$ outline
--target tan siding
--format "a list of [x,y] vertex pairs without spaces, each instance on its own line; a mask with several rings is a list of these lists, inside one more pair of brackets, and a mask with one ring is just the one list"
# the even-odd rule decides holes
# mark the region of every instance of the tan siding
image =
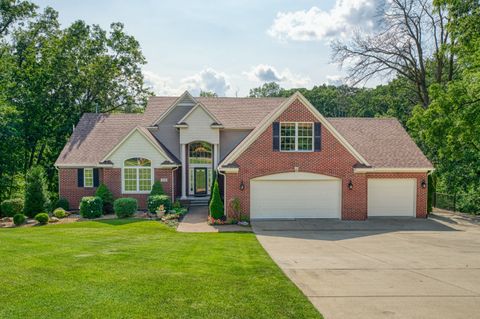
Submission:
[[123,167],[123,161],[129,158],[136,157],[141,157],[146,158],[151,160],[153,167],[159,167],[162,162],[166,160],[166,158],[160,154],[156,148],[143,136],[137,131],[136,131],[108,158],[114,163],[114,167]]
[[219,144],[219,129],[214,129],[210,127],[214,120],[200,107],[197,107],[188,117],[185,121],[188,124],[188,128],[180,128],[180,143],[185,144],[195,141],[204,141],[208,142],[212,144]]

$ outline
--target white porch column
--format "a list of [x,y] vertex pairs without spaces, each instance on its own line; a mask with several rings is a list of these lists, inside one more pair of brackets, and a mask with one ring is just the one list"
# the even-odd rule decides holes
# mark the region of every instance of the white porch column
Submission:
[[214,164],[213,166],[214,170],[216,170],[218,166],[219,158],[219,153],[220,147],[219,149],[219,144],[214,144],[214,150],[213,155],[214,153],[213,164]]
[[181,192],[181,197],[182,199],[186,199],[186,144],[180,144],[181,150],[181,163],[182,167]]

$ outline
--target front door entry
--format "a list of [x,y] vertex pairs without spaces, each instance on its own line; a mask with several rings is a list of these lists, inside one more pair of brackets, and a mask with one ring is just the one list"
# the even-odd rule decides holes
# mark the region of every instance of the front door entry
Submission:
[[206,195],[207,193],[207,168],[194,168],[194,183],[195,187],[194,188],[194,192],[196,196]]

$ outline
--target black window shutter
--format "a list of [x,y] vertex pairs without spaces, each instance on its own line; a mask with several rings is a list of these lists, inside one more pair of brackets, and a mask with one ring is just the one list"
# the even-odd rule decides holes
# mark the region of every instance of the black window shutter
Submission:
[[315,122],[314,125],[314,151],[317,152],[321,151],[321,123],[317,122]]
[[278,122],[274,122],[273,125],[273,151],[279,151],[279,139],[280,141],[279,131],[280,123]]
[[93,171],[93,185],[94,187],[98,187],[99,185],[99,170],[98,168],[94,168]]
[[83,168],[79,168],[78,170],[77,168],[77,186],[80,187],[84,187],[84,170]]

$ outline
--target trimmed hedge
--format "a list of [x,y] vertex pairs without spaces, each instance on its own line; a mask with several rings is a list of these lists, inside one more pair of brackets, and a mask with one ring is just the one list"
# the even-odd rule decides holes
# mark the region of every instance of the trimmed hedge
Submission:
[[15,215],[14,214],[13,221],[16,226],[19,226],[25,223],[26,219],[26,216],[20,213]]
[[103,203],[101,197],[89,196],[87,197],[83,197],[80,204],[80,215],[84,218],[92,219],[93,218],[97,218],[101,216],[102,216],[103,208]]
[[221,198],[219,189],[218,180],[216,179],[214,183],[214,187],[213,188],[210,202],[209,207],[210,216],[215,219],[219,219],[224,218],[224,205]]
[[97,189],[95,194],[96,196],[101,198],[103,202],[103,210],[104,214],[113,214],[113,206],[114,198],[112,193],[105,184],[102,183]]
[[39,223],[43,225],[48,223],[49,219],[49,215],[46,213],[40,213],[36,215],[34,219]]
[[133,198],[120,198],[115,200],[113,205],[115,213],[116,214],[118,218],[124,218],[133,216],[136,212],[138,208],[138,204],[137,199]]
[[66,211],[70,210],[69,209],[69,203],[67,199],[65,198],[59,198],[56,202],[54,207],[57,208],[62,208]]
[[53,216],[54,216],[61,219],[61,218],[65,218],[67,215],[66,211],[63,208],[59,207],[60,208],[56,208],[53,212]]
[[163,186],[160,181],[155,181],[152,187],[150,194],[150,196],[159,195],[163,195],[165,194],[163,188]]
[[148,210],[152,213],[156,213],[156,212],[160,205],[164,205],[165,212],[171,210],[172,206],[172,204],[169,196],[167,195],[152,195],[148,197]]
[[23,199],[19,198],[15,198],[11,199],[8,199],[1,202],[0,207],[1,215],[5,217],[12,217],[16,215],[17,214],[21,214],[23,211],[24,206]]

